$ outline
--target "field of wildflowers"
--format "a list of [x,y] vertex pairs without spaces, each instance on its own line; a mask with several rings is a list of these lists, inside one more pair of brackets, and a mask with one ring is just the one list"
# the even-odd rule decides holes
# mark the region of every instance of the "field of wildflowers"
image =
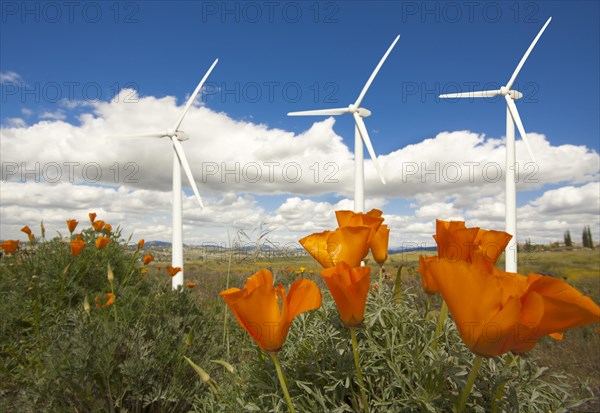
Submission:
[[[29,412],[295,412],[447,412],[451,411],[494,412],[561,412],[584,410],[593,395],[580,381],[538,365],[527,353],[546,335],[559,341],[564,330],[600,321],[598,305],[555,276],[506,274],[495,266],[509,238],[502,232],[468,228],[461,222],[437,221],[438,256],[420,259],[420,284],[400,283],[402,266],[393,280],[383,279],[389,232],[378,210],[365,214],[337,211],[338,229],[305,236],[300,242],[323,269],[316,271],[260,267],[227,275],[227,287],[213,292],[200,278],[173,292],[168,281],[181,270],[156,261],[144,242],[132,243],[122,237],[123,230],[101,220],[91,212],[89,224],[67,219],[64,234],[48,240],[42,223],[38,236],[29,226],[23,228],[27,241],[4,240],[0,266],[0,311],[2,315],[0,345],[0,411]],[[426,302],[419,289],[428,294]]]

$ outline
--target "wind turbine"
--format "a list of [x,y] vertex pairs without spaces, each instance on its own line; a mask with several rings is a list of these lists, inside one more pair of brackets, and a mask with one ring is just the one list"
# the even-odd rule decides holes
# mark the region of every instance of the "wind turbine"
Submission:
[[183,111],[173,127],[164,131],[137,134],[133,135],[119,136],[125,138],[163,138],[167,137],[171,140],[173,148],[173,184],[172,192],[173,196],[172,209],[172,266],[181,268],[181,271],[172,277],[172,288],[176,289],[183,284],[184,275],[183,254],[183,246],[182,197],[181,167],[183,168],[197,200],[202,209],[204,206],[191,171],[190,167],[180,142],[190,138],[182,131],[179,128],[184,118],[211,72],[218,62],[217,58],[213,63],[205,74],[188,100]]
[[500,95],[504,97],[507,106],[506,115],[506,184],[505,188],[506,194],[505,220],[506,232],[513,235],[505,251],[505,271],[510,272],[517,272],[517,232],[515,171],[516,167],[515,132],[515,123],[518,129],[532,161],[536,162],[528,141],[526,133],[514,100],[522,98],[523,94],[517,90],[511,89],[518,74],[534,47],[549,24],[552,18],[550,17],[541,29],[525,53],[506,85],[497,90],[477,91],[439,95],[440,98],[460,98],[495,97]]
[[332,115],[335,116],[349,113],[354,117],[355,123],[355,142],[354,146],[355,164],[354,197],[354,210],[357,212],[365,212],[364,189],[364,155],[363,140],[379,176],[383,184],[386,183],[383,173],[379,165],[363,119],[371,115],[371,113],[368,109],[360,107],[366,93],[374,79],[390,53],[401,36],[399,34],[392,43],[374,70],[355,102],[344,108],[340,108],[291,112],[287,116],[318,116],[323,115],[328,116]]

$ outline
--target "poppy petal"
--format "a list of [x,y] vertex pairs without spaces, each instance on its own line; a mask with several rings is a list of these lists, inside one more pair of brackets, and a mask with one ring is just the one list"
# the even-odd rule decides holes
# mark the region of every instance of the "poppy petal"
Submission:
[[289,319],[290,323],[297,315],[307,311],[319,308],[321,305],[322,300],[321,291],[314,282],[304,278],[295,281],[291,286],[287,296],[287,302],[289,314]]

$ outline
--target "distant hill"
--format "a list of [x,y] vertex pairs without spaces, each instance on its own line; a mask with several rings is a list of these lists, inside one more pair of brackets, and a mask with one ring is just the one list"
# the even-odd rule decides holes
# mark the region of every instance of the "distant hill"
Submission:
[[[437,247],[435,246],[427,247],[419,246],[411,247],[407,247],[393,248],[389,250],[390,254],[405,252],[424,251],[435,251]],[[172,243],[163,241],[146,241],[145,244],[146,247],[170,247]],[[254,250],[256,247],[253,245],[244,245],[242,246],[238,246],[238,249],[246,251]],[[267,251],[276,249],[269,245],[262,245],[261,248],[262,251]],[[226,250],[226,247],[221,246],[214,244],[216,245],[210,245],[210,248],[217,249],[222,249]],[[197,245],[192,245],[184,244],[184,248],[188,248],[201,247]],[[302,248],[297,248],[298,251],[302,251]],[[204,247],[209,247],[208,245],[204,245]]]
[[144,245],[147,247],[170,247],[171,245],[171,243],[170,242],[158,241],[146,241]]
[[436,251],[437,247],[436,246],[432,246],[428,247],[418,246],[420,247],[404,247],[391,249],[389,250],[389,254],[401,253],[404,252],[425,251]]

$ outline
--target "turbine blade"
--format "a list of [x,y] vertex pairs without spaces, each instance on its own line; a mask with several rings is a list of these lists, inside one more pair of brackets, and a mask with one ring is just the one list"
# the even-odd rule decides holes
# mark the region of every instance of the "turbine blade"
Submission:
[[189,182],[196,197],[201,207],[204,208],[204,206],[198,190],[186,157],[182,147],[179,141],[175,138],[171,137],[172,143],[173,141],[173,146],[178,156],[180,163],[184,170]]
[[500,90],[486,90],[488,91],[483,91],[463,92],[439,95],[439,98],[474,98],[489,97],[493,97],[497,96],[501,93]]
[[376,169],[382,183],[386,184],[385,178],[377,160],[377,157],[375,153],[372,145],[364,122],[362,118],[359,114],[355,112],[353,116],[356,122],[358,129],[367,149]]
[[356,107],[360,107],[360,105],[366,93],[374,79],[390,53],[401,36],[399,34],[392,43],[376,67],[365,85],[362,90],[358,98],[354,104]]
[[331,109],[311,110],[305,111],[289,112],[287,116],[317,116],[322,115],[326,116],[331,115],[335,116],[336,115],[341,115],[349,112],[348,108],[335,108]]
[[550,17],[541,29],[525,53],[515,70],[506,86],[510,90],[517,76],[528,57],[531,52],[541,36],[551,21],[552,17]]
[[158,132],[154,133],[142,133],[138,134],[120,135],[109,135],[108,138],[120,139],[143,138],[158,138],[165,137],[167,133],[163,132]]
[[532,150],[529,144],[527,136],[516,106],[513,100],[509,95],[505,95],[505,99],[510,112],[513,119],[525,144],[530,157],[534,163],[535,162],[535,158]]
[[174,131],[177,131],[181,124],[186,114],[193,103],[197,95],[200,91],[203,85],[212,71],[216,65],[219,59],[215,59],[215,60],[203,77],[190,97],[187,102],[182,113],[179,118],[175,124],[173,128]]

